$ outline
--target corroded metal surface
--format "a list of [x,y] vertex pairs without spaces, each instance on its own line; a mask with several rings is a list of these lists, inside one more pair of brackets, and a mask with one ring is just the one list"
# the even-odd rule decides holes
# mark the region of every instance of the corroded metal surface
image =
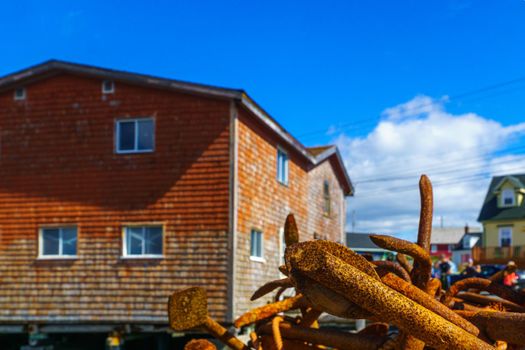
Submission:
[[[354,334],[330,330],[321,330],[309,328],[303,328],[292,325],[288,323],[280,323],[280,333],[285,337],[289,339],[306,341],[310,343],[328,346],[340,349],[344,349],[369,350],[376,349],[387,340],[387,336],[381,336],[361,334]],[[263,334],[270,334],[272,328],[268,325],[260,327],[260,332]]]
[[452,298],[461,291],[471,289],[478,289],[485,290],[502,298],[515,303],[519,305],[523,304],[525,295],[521,293],[516,292],[510,288],[487,279],[473,277],[461,280],[452,285],[445,295],[443,302],[444,304],[448,305],[452,302]]
[[[295,296],[254,309],[240,316],[234,324],[238,329],[250,325],[250,347],[258,350],[333,349],[374,349],[379,350],[400,349],[411,350],[434,349],[516,349],[525,346],[525,317],[522,292],[513,291],[490,280],[472,278],[457,282],[446,292],[441,290],[441,281],[430,276],[431,262],[428,249],[431,235],[430,226],[432,215],[432,189],[429,179],[423,176],[420,183],[422,209],[417,244],[384,235],[374,235],[370,238],[379,246],[397,252],[397,262],[371,262],[341,244],[324,240],[298,242],[299,233],[293,216],[287,216],[285,232],[286,243],[285,264],[278,269],[288,278],[268,282],[255,290],[253,299],[276,291],[274,298],[279,299],[285,289],[291,288],[295,289]],[[318,328],[318,319],[322,313],[353,319],[366,319],[376,322],[358,333],[352,333]],[[180,324],[207,326],[202,322],[203,302],[190,298],[190,304],[196,308],[187,320],[180,320]],[[301,310],[292,317],[281,313],[293,309]],[[479,294],[481,289],[496,294],[499,298]],[[411,256],[415,260],[412,268],[404,254]],[[179,312],[183,312],[188,308],[178,307]],[[470,287],[476,291],[465,292]],[[170,305],[170,310],[178,309]],[[195,292],[202,299],[200,292]],[[519,311],[512,313],[505,310]]]
[[372,262],[376,267],[376,272],[382,277],[389,273],[393,273],[407,282],[412,282],[409,273],[399,264],[392,261],[374,261]]
[[411,273],[412,269],[413,268],[411,264],[408,260],[405,254],[399,253],[396,256],[396,261],[409,273]]
[[317,245],[304,245],[297,249],[287,250],[286,257],[292,268],[291,273],[297,272],[309,276],[317,282],[330,287],[354,302],[362,306],[382,319],[398,326],[431,346],[438,348],[471,349],[491,349],[492,347],[488,344],[399,293],[389,288],[382,283],[370,277],[358,269],[346,263],[328,252],[318,249]]
[[201,339],[193,339],[185,345],[184,350],[216,350],[216,349],[215,345],[208,341],[209,340]]
[[207,298],[205,289],[194,287],[174,292],[170,297],[168,303],[168,314],[171,328],[178,331],[184,331],[199,327],[203,328],[212,335],[234,350],[248,350],[249,348],[219,324],[208,316],[207,303]]
[[523,346],[525,343],[525,313],[519,313],[502,312],[486,311],[473,312],[467,311],[455,311],[460,315],[475,324],[487,334],[493,341],[500,340],[507,341],[510,343]]
[[295,309],[308,306],[308,302],[305,297],[299,294],[294,297],[286,299],[285,300],[269,304],[251,310],[237,318],[234,323],[235,327],[238,328],[251,324],[264,319],[278,314],[278,313]]
[[381,278],[383,283],[430,310],[465,330],[474,335],[479,335],[479,330],[474,325],[458,315],[447,307],[426,293],[396,276],[392,274],[388,274]]
[[384,235],[371,235],[370,238],[375,244],[383,248],[405,254],[411,256],[414,260],[414,264],[418,264],[418,268],[413,268],[411,277],[414,284],[425,291],[431,275],[432,265],[431,259],[428,251],[414,243],[401,239]]

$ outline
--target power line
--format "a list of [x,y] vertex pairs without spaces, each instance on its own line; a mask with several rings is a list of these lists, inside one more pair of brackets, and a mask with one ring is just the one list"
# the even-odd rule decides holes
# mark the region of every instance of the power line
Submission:
[[[470,159],[471,161],[465,162],[465,159],[453,161],[444,166],[441,162],[441,166],[419,170],[412,170],[404,174],[402,173],[397,176],[382,177],[370,178],[362,180],[354,180],[355,184],[371,183],[385,181],[393,181],[406,179],[410,179],[423,173],[429,173],[433,175],[442,175],[450,173],[459,173],[480,168],[476,163],[487,162],[484,157],[475,157]],[[514,163],[516,159],[500,159],[482,167],[488,166],[503,165],[509,163]],[[461,165],[462,168],[452,167],[453,164]],[[522,146],[514,150],[524,150],[525,146]],[[512,154],[515,156],[525,156],[525,154]],[[470,162],[475,159],[477,162]],[[464,166],[466,165],[472,165],[470,166]]]
[[[463,177],[462,179],[452,179],[437,181],[433,181],[433,187],[437,188],[450,185],[455,185],[457,184],[474,182],[492,178],[494,175],[489,172],[483,172],[485,173],[474,174],[470,176]],[[385,192],[397,194],[398,193],[415,191],[419,191],[417,184],[412,184],[410,185],[397,186],[391,187],[387,187],[370,192],[365,193],[363,196],[359,196],[359,198],[367,198],[374,197],[380,195],[384,195]],[[518,168],[512,168],[507,170],[507,172],[523,171],[524,170],[523,166]],[[356,197],[359,195],[357,191]]]
[[[494,90],[499,89],[503,87],[515,84],[525,81],[525,75],[514,79],[490,85],[481,88],[468,91],[454,95],[450,96],[445,100],[441,102],[448,103],[452,101],[464,99],[485,92]],[[366,118],[352,122],[344,123],[336,127],[341,131],[347,127],[377,123],[381,119],[378,117],[373,118]],[[422,108],[432,106],[437,101],[432,98],[431,102],[424,103],[414,107],[405,109],[402,111],[405,113],[412,111],[418,110]],[[326,128],[322,130],[317,130],[297,135],[301,138],[314,136],[328,132]],[[512,91],[511,89],[506,91]]]

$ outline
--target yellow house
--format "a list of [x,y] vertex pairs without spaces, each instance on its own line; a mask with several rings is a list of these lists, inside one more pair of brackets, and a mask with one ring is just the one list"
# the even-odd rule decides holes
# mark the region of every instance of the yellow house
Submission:
[[525,207],[524,203],[525,187],[525,174],[518,174],[514,175],[509,175],[493,177],[479,215],[478,220],[483,226],[482,246],[478,251],[478,255],[474,254],[476,261],[483,263],[505,263],[511,259],[522,265],[525,264]]

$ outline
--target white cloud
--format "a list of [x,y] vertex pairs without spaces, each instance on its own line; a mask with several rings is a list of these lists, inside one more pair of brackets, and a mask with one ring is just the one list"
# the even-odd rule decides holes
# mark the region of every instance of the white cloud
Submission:
[[413,239],[417,230],[420,206],[418,187],[419,175],[424,173],[429,176],[434,185],[434,223],[438,224],[442,215],[446,226],[461,226],[467,223],[472,226],[480,226],[476,219],[492,175],[525,172],[525,156],[518,154],[524,151],[514,148],[516,154],[497,155],[525,134],[525,123],[507,126],[473,113],[454,115],[446,111],[443,105],[447,98],[436,101],[426,96],[418,96],[406,103],[385,110],[378,125],[367,136],[354,138],[341,134],[335,140],[344,158],[349,174],[356,186],[356,195],[348,200],[348,230],[352,228],[351,212],[355,211],[356,231],[396,234]]

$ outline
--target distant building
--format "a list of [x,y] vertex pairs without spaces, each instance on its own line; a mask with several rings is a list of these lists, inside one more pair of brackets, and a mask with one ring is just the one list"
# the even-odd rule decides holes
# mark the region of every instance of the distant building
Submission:
[[432,232],[430,250],[430,255],[434,257],[439,257],[443,255],[449,257],[458,267],[472,258],[472,249],[479,240],[481,235],[481,228],[465,226],[463,227],[433,227]]
[[248,300],[259,285],[278,277],[283,251],[283,226],[288,212],[295,214],[302,240],[312,239],[315,232],[330,240],[344,241],[345,197],[353,194],[353,187],[336,146],[306,148],[242,90],[222,88],[57,61],[51,61],[0,78],[0,333],[54,332],[105,333],[127,329],[135,333],[166,334],[167,322],[166,301],[173,290],[198,285],[208,289],[210,315],[221,322],[230,322],[249,308],[266,303],[271,296],[253,303]]
[[385,260],[394,256],[394,253],[388,250],[382,248],[378,246],[369,239],[371,234],[367,233],[347,232],[346,235],[346,245],[354,251],[362,255],[368,255],[372,256],[374,260]]
[[482,247],[476,250],[476,260],[485,263],[505,264],[509,260],[514,260],[521,268],[525,268],[525,174],[513,174],[493,177],[488,189],[486,196],[479,215],[478,220],[483,226],[483,230]]

